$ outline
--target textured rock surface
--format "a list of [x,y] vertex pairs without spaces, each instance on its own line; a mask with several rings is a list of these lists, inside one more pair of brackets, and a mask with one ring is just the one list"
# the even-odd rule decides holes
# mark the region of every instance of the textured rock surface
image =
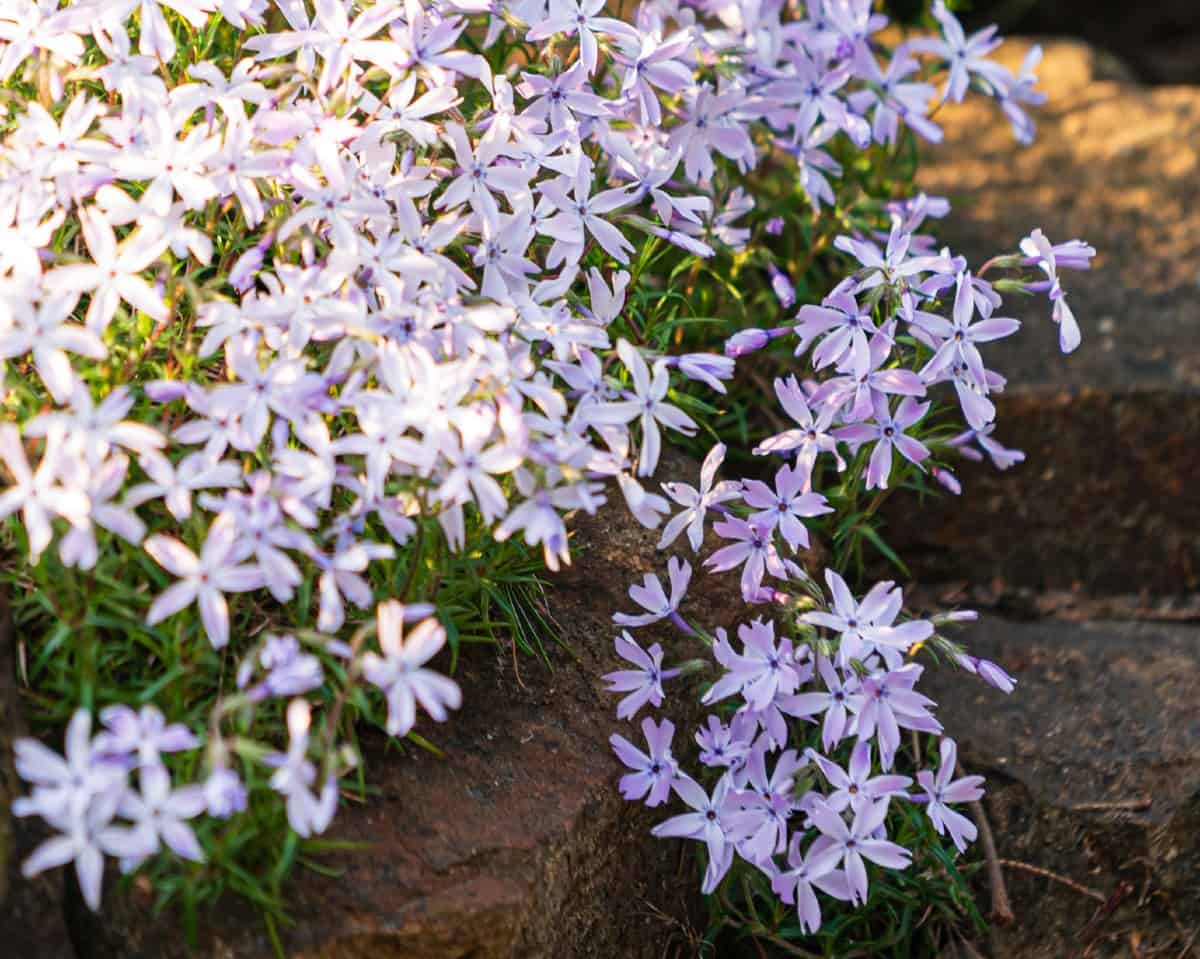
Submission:
[[[694,907],[691,863],[681,860],[682,846],[653,840],[647,834],[653,819],[615,794],[618,767],[607,745],[615,700],[602,691],[598,675],[613,667],[611,611],[629,605],[624,592],[634,577],[654,564],[654,536],[636,527],[620,506],[578,522],[580,565],[556,578],[548,603],[571,655],[551,646],[552,670],[522,655],[518,679],[509,649],[465,651],[459,676],[466,706],[449,724],[421,730],[446,753],[444,760],[414,749],[388,755],[380,739],[365,742],[370,780],[381,792],[362,807],[347,803],[331,831],[331,839],[369,840],[370,848],[321,860],[343,874],[334,880],[300,871],[288,893],[295,924],[282,933],[288,956],[310,959],[478,959],[661,956]],[[87,956],[158,959],[187,955],[173,922],[147,921],[147,905],[135,892],[130,901],[111,896],[104,925],[75,910],[72,918]],[[272,955],[260,921],[231,905],[201,919],[202,957],[253,959]],[[720,609],[734,610],[729,595],[707,591],[696,604],[708,620],[721,623]]]
[[[1041,867],[1109,897],[1125,882],[1131,887],[1096,932],[1107,936],[1137,929],[1145,947],[1164,943],[1200,922],[1200,849],[1196,830],[1200,812],[1200,716],[1195,694],[1200,685],[1200,627],[1139,623],[1019,623],[986,617],[963,635],[974,653],[1000,663],[1019,679],[1018,691],[1007,697],[963,675],[945,669],[929,675],[927,692],[940,703],[939,718],[959,741],[964,765],[989,777],[987,805],[1001,857]],[[997,927],[996,956],[1056,959],[1076,953],[1100,904],[1054,880],[1022,871],[1005,872],[1019,920],[1011,927]],[[1117,935],[1119,955],[1128,955],[1125,936]]]
[[[938,115],[947,124],[945,144],[929,152],[918,181],[926,191],[948,195],[956,205],[942,232],[947,243],[979,265],[989,256],[1010,249],[1036,225],[1055,242],[1082,236],[1099,250],[1091,272],[1067,274],[1065,285],[1084,332],[1084,346],[1067,358],[1056,351],[1056,333],[1044,298],[1031,299],[1017,315],[1028,324],[1020,335],[987,351],[988,358],[1018,386],[1119,388],[1200,385],[1200,89],[1185,87],[1143,87],[1129,81],[1111,61],[1079,43],[1047,42],[1041,74],[1050,102],[1038,112],[1039,132],[1035,145],[1021,148],[995,105],[974,100]],[[1016,67],[1028,44],[1014,40],[1001,48],[1001,58]]]
[[956,466],[965,490],[962,497],[945,496],[917,506],[909,496],[896,496],[887,509],[888,536],[922,583],[964,583],[1005,595],[1016,589],[1076,591],[1087,595],[1152,593],[1173,595],[1200,592],[1200,498],[1194,487],[1200,456],[1200,391],[1109,392],[1014,389],[998,398],[998,433],[1004,442],[1027,452],[1027,461],[1001,473],[989,463]]
[[69,959],[73,954],[62,910],[63,887],[59,875],[43,875],[29,881],[20,876],[20,863],[47,834],[35,821],[15,819],[10,812],[12,799],[21,792],[13,764],[12,740],[24,733],[15,678],[15,640],[4,594],[0,589],[0,955],[32,959]]

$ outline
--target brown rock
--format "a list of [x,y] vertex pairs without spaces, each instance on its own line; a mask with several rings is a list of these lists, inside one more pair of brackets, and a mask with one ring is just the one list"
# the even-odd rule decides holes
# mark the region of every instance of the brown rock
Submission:
[[[577,566],[555,577],[547,608],[561,628],[564,648],[547,644],[553,668],[504,648],[464,650],[458,677],[464,688],[464,709],[449,723],[420,730],[444,751],[445,759],[411,748],[400,754],[375,735],[364,739],[369,782],[381,791],[364,804],[345,803],[329,837],[370,842],[368,850],[323,857],[325,865],[343,872],[336,880],[298,870],[286,893],[294,924],[281,930],[287,956],[311,959],[500,959],[504,957],[658,957],[688,931],[696,902],[693,868],[680,846],[649,837],[653,817],[636,804],[624,803],[614,789],[620,770],[606,742],[613,731],[636,735],[613,719],[615,699],[602,691],[599,675],[614,667],[612,611],[630,606],[625,590],[639,573],[655,568],[654,535],[634,525],[621,504],[577,521]],[[77,910],[73,918],[89,956],[158,959],[189,955],[179,937],[177,917],[154,921],[136,892],[130,899],[111,894],[102,923]],[[254,959],[273,956],[261,921],[236,902],[200,917],[200,957]],[[696,604],[708,622],[721,623],[719,611],[735,610],[728,593],[708,591]]]
[[[947,133],[944,144],[929,151],[918,179],[923,190],[950,196],[955,208],[940,230],[946,242],[977,266],[994,254],[1014,250],[1020,238],[1039,225],[1055,243],[1079,236],[1099,250],[1090,273],[1067,273],[1063,282],[1085,335],[1082,347],[1068,358],[1059,353],[1045,297],[1007,304],[1027,323],[1019,335],[988,349],[988,360],[1017,387],[1194,387],[1200,385],[1200,89],[1184,87],[1143,87],[1125,80],[1105,57],[1078,43],[1050,41],[1040,73],[1050,103],[1037,111],[1039,134],[1032,147],[1019,146],[996,105],[978,98],[939,111]],[[1014,67],[1022,60],[1029,41],[1009,41],[998,56]]]
[[1200,393],[1182,391],[1127,392],[1039,390],[1018,390],[998,396],[998,437],[1027,453],[1027,460],[1002,473],[987,463],[955,465],[965,489],[961,497],[928,498],[920,504],[901,494],[888,504],[886,536],[918,579],[927,584],[957,581],[994,590],[1004,597],[1015,589],[1078,591],[1084,595],[1196,593],[1200,588],[1200,500],[1194,489],[1195,474],[1200,462]]
[[[987,805],[1000,857],[1045,869],[1109,898],[1125,882],[1132,887],[1103,922],[1104,934],[1136,929],[1148,954],[1177,935],[1171,911],[1181,919],[1197,916],[1200,855],[1194,832],[1200,789],[1200,715],[1194,693],[1200,682],[1200,627],[1137,623],[1018,623],[986,617],[962,635],[973,653],[1000,663],[1019,680],[1016,691],[1008,697],[961,673],[945,668],[927,673],[925,691],[939,703],[938,717],[960,745],[960,758],[969,771],[988,776]],[[1018,919],[1012,927],[997,929],[1000,956],[1057,959],[1074,954],[1100,903],[1053,879],[1010,868],[1005,871]],[[1115,936],[1116,947],[1128,956],[1123,936]]]
[[23,792],[13,764],[13,740],[26,732],[22,719],[15,672],[15,636],[5,593],[0,588],[0,955],[34,959],[69,959],[73,954],[62,912],[63,885],[61,876],[56,872],[25,880],[20,873],[20,863],[48,833],[37,822],[14,818],[11,813],[12,800]]

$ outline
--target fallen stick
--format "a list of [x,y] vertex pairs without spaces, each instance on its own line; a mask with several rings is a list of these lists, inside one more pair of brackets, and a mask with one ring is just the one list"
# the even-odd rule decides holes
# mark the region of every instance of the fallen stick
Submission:
[[1101,903],[1107,903],[1107,898],[1100,892],[1083,885],[1067,877],[1037,866],[1017,860],[1001,859],[997,862],[1001,866],[1027,872],[1034,875],[1057,882]]
[[[1009,924],[1015,920],[1003,875],[994,839],[986,813],[980,801],[977,800],[967,803],[978,830],[980,842],[984,852],[992,903],[991,916],[998,924]],[[957,763],[959,776],[965,776],[965,771],[961,763]]]

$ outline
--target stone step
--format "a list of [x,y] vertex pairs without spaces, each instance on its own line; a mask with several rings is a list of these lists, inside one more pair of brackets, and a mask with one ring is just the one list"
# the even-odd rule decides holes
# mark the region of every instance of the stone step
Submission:
[[[1146,955],[1183,955],[1178,938],[1200,925],[1200,712],[1195,695],[1200,683],[1200,626],[1115,622],[1067,623],[1056,621],[1021,623],[988,617],[962,632],[971,653],[998,662],[1019,680],[1009,697],[951,668],[928,671],[925,691],[939,703],[938,717],[958,743],[965,768],[988,777],[987,808],[1000,857],[1044,869],[1119,902],[1096,931],[1096,939],[1125,930],[1137,931]],[[1077,954],[1101,904],[1056,880],[1008,867],[1004,871],[1018,920],[1010,927],[997,927],[998,956],[1026,959],[1056,959]],[[1091,955],[1130,954],[1122,938],[1111,953],[1098,950]],[[1174,952],[1153,952],[1176,939]]]
[[[1200,386],[1200,89],[1188,87],[1144,87],[1132,82],[1111,59],[1075,42],[1049,41],[1039,74],[1050,101],[1036,112],[1039,128],[1036,142],[1027,148],[1015,143],[1008,124],[994,104],[976,97],[938,112],[947,134],[942,146],[923,151],[919,185],[928,192],[947,195],[955,204],[950,216],[939,224],[941,237],[977,266],[994,254],[1010,250],[1037,225],[1056,243],[1079,236],[1099,250],[1090,273],[1067,273],[1063,281],[1084,333],[1083,346],[1067,358],[1059,353],[1045,297],[1032,298],[1014,313],[1027,324],[1020,334],[985,351],[992,365],[1010,378],[1013,387],[1178,388]],[[1010,40],[998,51],[998,58],[1018,68],[1031,41]]]
[[[989,462],[977,464],[966,461],[955,467],[963,486],[963,496],[928,497],[921,503],[908,491],[897,493],[885,508],[885,536],[920,582],[981,587],[1002,597],[1017,589],[1076,592],[1092,596],[1147,593],[1163,596],[1200,593],[1200,495],[1195,488],[1195,472],[1200,463],[1200,391],[1109,392],[1085,389],[1073,390],[1018,390],[998,396],[998,440],[1026,451],[1027,460],[1001,473]],[[895,576],[879,562],[876,573]]]

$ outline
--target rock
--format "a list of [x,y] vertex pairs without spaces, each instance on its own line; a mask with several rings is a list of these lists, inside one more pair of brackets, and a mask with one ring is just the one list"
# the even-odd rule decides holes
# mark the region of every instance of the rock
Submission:
[[997,434],[1005,444],[1025,450],[1028,460],[1002,473],[991,464],[955,463],[964,488],[961,498],[946,495],[917,504],[911,495],[900,493],[887,505],[885,536],[923,584],[959,582],[1007,595],[1015,589],[1078,591],[1084,595],[1196,593],[1200,588],[1200,501],[1192,487],[1200,439],[1200,393],[1185,391],[1021,390],[998,395]]
[[25,733],[16,682],[15,659],[15,636],[5,593],[0,588],[0,941],[3,954],[26,959],[69,959],[73,954],[62,912],[63,885],[61,876],[56,872],[25,880],[20,873],[20,863],[49,833],[36,822],[14,818],[11,813],[12,800],[23,792],[13,764],[12,741]]
[[[598,675],[614,667],[612,611],[630,607],[625,590],[639,573],[655,568],[654,534],[638,528],[619,503],[576,523],[577,566],[554,578],[547,609],[561,628],[563,647],[546,644],[554,668],[507,649],[465,649],[457,675],[464,688],[464,708],[446,726],[426,725],[420,731],[446,753],[443,759],[414,748],[398,753],[377,736],[366,737],[368,781],[380,791],[365,804],[345,803],[328,838],[370,842],[367,850],[323,856],[321,862],[342,872],[335,880],[299,868],[285,893],[294,924],[281,930],[287,955],[299,959],[492,959],[552,957],[658,957],[680,930],[689,930],[698,902],[693,868],[680,845],[652,839],[648,829],[658,817],[621,799],[615,789],[620,770],[606,741],[613,731],[637,735],[614,719],[615,698],[603,691]],[[265,959],[274,955],[260,919],[238,902],[199,917],[200,950],[190,954],[181,941],[177,917],[151,920],[147,893],[135,889],[132,898],[110,893],[101,922],[77,909],[72,916],[89,957],[164,959],[187,956]],[[735,607],[732,592],[711,589],[698,596],[698,611],[716,625]],[[676,738],[684,749],[691,736],[686,731]]]
[[[1025,322],[1020,334],[985,349],[987,363],[1009,377],[1008,391],[997,395],[997,440],[1027,452],[1028,460],[1006,473],[962,461],[963,498],[946,496],[916,507],[910,497],[898,496],[888,505],[886,536],[923,583],[967,582],[1007,594],[1015,589],[1073,591],[1089,595],[1195,593],[1200,587],[1200,498],[1189,494],[1200,425],[1200,89],[1139,86],[1113,59],[1079,42],[1049,41],[1040,72],[1050,102],[1038,111],[1039,133],[1033,146],[1021,147],[996,105],[978,98],[942,111],[947,140],[929,152],[918,179],[923,189],[949,195],[956,206],[938,228],[942,239],[977,265],[1015,245],[1037,225],[1055,242],[1082,236],[1099,250],[1091,271],[1064,274],[1064,286],[1085,334],[1077,352],[1062,356],[1045,297],[1009,297],[1006,308]],[[999,59],[1018,67],[1032,41],[1014,39],[1001,48]]]
[[[1098,249],[1091,272],[1065,274],[1064,286],[1084,334],[1083,346],[1067,358],[1060,354],[1044,296],[1008,304],[1027,325],[1018,336],[990,347],[985,355],[1016,387],[1179,388],[1200,386],[1200,89],[1181,87],[1146,88],[1122,79],[1106,58],[1079,43],[1048,41],[1040,75],[1050,103],[1037,111],[1038,138],[1030,148],[1018,145],[997,106],[978,97],[938,113],[947,133],[944,144],[927,152],[917,181],[924,190],[949,196],[955,209],[939,226],[942,238],[977,267],[990,256],[1013,249],[1037,225],[1056,243],[1080,236]],[[1030,41],[1009,41],[997,56],[1011,66],[1019,66]]]
[[1124,58],[1141,78],[1158,83],[1200,83],[1200,6],[1192,0],[1157,0],[1153,3],[1133,4],[1121,2],[1099,3],[1094,0],[1055,0],[1051,3],[1032,2],[1013,4],[1004,0],[973,4],[969,21],[975,27],[998,21],[1004,33],[1076,36]]
[[[1025,624],[986,617],[962,635],[972,653],[996,661],[1019,679],[1016,691],[1008,697],[950,668],[928,672],[925,691],[939,703],[938,717],[960,745],[960,758],[968,770],[988,776],[987,806],[1000,857],[1043,868],[1108,897],[1131,885],[1103,923],[1104,932],[1136,927],[1148,953],[1177,934],[1168,906],[1180,920],[1195,923],[1200,907],[1200,844],[1196,840],[1200,803],[1200,716],[1194,694],[1200,683],[1200,627],[1118,622],[1078,624],[1049,621]],[[1100,904],[1057,881],[1011,868],[1005,872],[1018,920],[1012,927],[997,927],[1001,956],[1054,959],[1073,954]]]

